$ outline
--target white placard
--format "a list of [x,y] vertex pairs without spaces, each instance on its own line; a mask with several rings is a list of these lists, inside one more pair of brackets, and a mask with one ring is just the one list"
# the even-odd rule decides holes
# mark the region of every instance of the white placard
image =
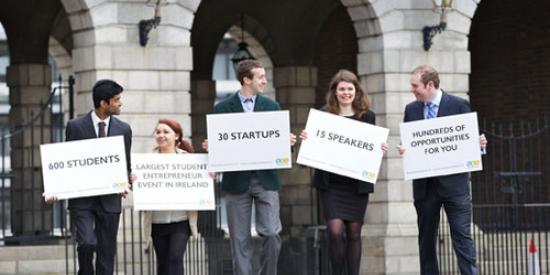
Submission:
[[132,172],[136,175],[137,179],[133,184],[133,201],[135,210],[215,210],[215,201],[213,181],[207,172],[208,158],[207,154],[156,154],[132,154]]
[[477,117],[477,112],[470,113],[409,122],[400,124],[401,139],[402,143],[406,150],[403,159],[404,176],[406,180],[430,177],[482,170],[482,166]]
[[342,175],[375,184],[378,177],[378,173],[383,155],[381,144],[386,142],[389,134],[389,129],[380,127],[366,123],[321,111],[310,109],[308,118],[305,130],[308,136],[307,139],[302,141],[297,161],[298,163]]
[[46,197],[55,196],[59,199],[63,199],[110,194],[123,192],[127,190],[128,182],[128,175],[123,136],[110,137],[89,139],[51,144],[44,144],[40,146],[43,179],[44,185],[44,193]]
[[209,170],[218,172],[252,170],[291,168],[289,111],[280,111],[216,114],[207,114],[207,129],[209,153]]

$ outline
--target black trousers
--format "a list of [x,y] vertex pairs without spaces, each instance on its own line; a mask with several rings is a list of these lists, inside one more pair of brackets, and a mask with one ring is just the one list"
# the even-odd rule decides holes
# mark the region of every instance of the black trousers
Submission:
[[180,222],[165,224],[152,224],[152,239],[157,261],[157,275],[184,275],[183,257],[186,250],[187,243],[190,235],[190,229],[188,220]]
[[452,244],[456,254],[459,268],[462,275],[475,275],[477,272],[475,249],[470,229],[472,216],[471,199],[469,194],[458,195],[446,198],[442,197],[438,194],[436,186],[439,182],[436,179],[430,178],[427,184],[426,197],[421,200],[415,200],[414,204],[417,212],[418,220],[421,275],[439,275],[436,247],[438,229],[440,217],[440,209],[443,206],[447,216],[451,233]]
[[[91,209],[70,209],[70,213],[73,232],[77,245],[79,269],[78,275],[113,275],[114,261],[116,251],[116,239],[119,221],[120,217],[120,213],[114,213],[106,212],[97,200]],[[97,255],[96,260],[96,273],[94,273],[93,262],[93,257],[95,251]]]

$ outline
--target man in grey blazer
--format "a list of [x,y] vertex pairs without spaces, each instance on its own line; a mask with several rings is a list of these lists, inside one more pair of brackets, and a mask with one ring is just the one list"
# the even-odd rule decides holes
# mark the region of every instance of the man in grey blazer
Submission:
[[[73,232],[77,245],[79,269],[78,275],[94,275],[93,260],[93,254],[96,253],[96,275],[113,275],[114,261],[116,250],[116,238],[121,210],[121,197],[125,197],[125,193],[69,199],[69,208]],[[93,100],[95,109],[85,115],[69,121],[66,127],[66,141],[80,140],[122,135],[124,140],[128,174],[130,172],[130,155],[132,132],[128,124],[118,119],[113,115],[119,115],[122,104],[121,95],[123,88],[113,80],[98,80],[93,87]],[[56,198],[48,198],[48,202],[53,202]]]
[[[460,271],[462,275],[473,275],[477,273],[475,249],[470,229],[472,216],[471,199],[469,185],[469,173],[463,173],[427,178],[413,180],[413,190],[414,204],[417,212],[419,235],[418,240],[419,244],[421,275],[439,275],[436,248],[437,231],[439,224],[440,210],[442,205],[446,212],[450,228],[453,247],[456,253]],[[432,66],[422,65],[413,70],[410,81],[411,89],[417,100],[410,103],[405,107],[404,121],[406,122],[460,114],[471,112],[469,104],[466,100],[446,93],[439,88],[440,81],[438,73]],[[480,135],[480,148],[485,149],[487,142],[485,137]],[[406,148],[399,146],[401,156],[405,153]]]

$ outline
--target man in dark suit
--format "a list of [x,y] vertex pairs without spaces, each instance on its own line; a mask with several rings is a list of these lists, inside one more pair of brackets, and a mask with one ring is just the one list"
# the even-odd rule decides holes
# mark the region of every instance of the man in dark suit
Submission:
[[[276,275],[278,258],[281,246],[281,239],[279,235],[282,228],[279,215],[279,200],[278,191],[280,187],[279,170],[258,170],[249,171],[224,172],[221,185],[225,198],[233,261],[233,275],[248,275],[257,274]],[[260,62],[253,60],[246,60],[238,63],[237,76],[242,86],[241,90],[225,100],[215,105],[213,113],[226,113],[272,111],[280,110],[279,104],[272,100],[259,94],[267,84],[265,70]],[[253,202],[256,210],[256,230],[263,239],[263,247],[260,262],[260,271],[253,274],[252,263],[254,252],[251,234],[251,214]],[[296,137],[290,133],[291,144],[295,145]],[[208,142],[206,139],[203,143],[203,148],[208,150]],[[253,154],[257,152],[241,152],[245,154]]]
[[[125,192],[120,194],[114,194],[79,198],[69,199],[69,207],[74,237],[77,243],[79,269],[78,274],[83,275],[94,274],[93,261],[93,255],[96,251],[96,275],[113,274],[114,260],[116,252],[116,239],[121,209],[121,197],[125,196]],[[128,124],[118,119],[113,115],[119,115],[122,104],[121,100],[122,86],[111,80],[98,80],[93,87],[93,100],[95,109],[87,114],[69,121],[66,127],[66,141],[80,140],[122,135],[124,139],[128,173],[130,172],[130,155],[132,132]],[[52,203],[57,198],[47,198],[48,202]]]
[[[443,206],[446,212],[451,232],[452,243],[456,254],[460,271],[464,275],[477,274],[475,249],[470,229],[472,216],[471,201],[468,172],[413,180],[413,189],[414,203],[418,218],[420,262],[422,275],[435,275],[439,274],[436,249],[437,234],[441,207]],[[471,112],[469,103],[465,100],[442,91],[439,87],[440,82],[438,73],[432,66],[422,65],[413,70],[410,81],[411,89],[417,100],[410,103],[405,107],[404,121],[406,122],[467,113]],[[483,150],[487,143],[485,137],[480,135],[480,145]],[[402,156],[405,152],[406,148],[400,145],[399,150]]]

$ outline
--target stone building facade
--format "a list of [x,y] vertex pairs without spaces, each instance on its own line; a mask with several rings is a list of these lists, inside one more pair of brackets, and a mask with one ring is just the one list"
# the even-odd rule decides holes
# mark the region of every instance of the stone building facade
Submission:
[[[214,55],[222,36],[232,28],[239,27],[240,14],[246,15],[245,31],[270,67],[275,98],[290,112],[292,132],[298,133],[304,128],[309,108],[321,106],[330,76],[342,67],[355,71],[368,89],[377,124],[390,129],[390,149],[383,161],[380,175],[365,218],[362,274],[418,274],[417,229],[410,182],[403,181],[401,160],[393,146],[399,143],[399,124],[403,118],[404,106],[414,98],[409,89],[409,73],[417,64],[431,64],[440,71],[443,88],[455,94],[472,99],[472,105],[483,114],[494,116],[502,110],[491,102],[493,93],[500,90],[507,108],[521,109],[522,116],[531,112],[516,104],[520,87],[506,89],[506,80],[515,79],[517,71],[523,71],[513,84],[530,83],[525,91],[539,113],[548,110],[548,97],[544,95],[549,86],[549,43],[548,4],[542,0],[533,1],[544,7],[512,0],[455,0],[453,9],[448,15],[447,29],[436,36],[429,51],[423,50],[422,27],[439,24],[439,15],[435,13],[430,0],[226,0],[163,0],[160,25],[151,31],[145,48],[139,45],[137,22],[153,17],[153,8],[138,0],[23,0],[0,2],[0,20],[6,31],[11,61],[6,77],[10,92],[10,119],[14,124],[25,121],[29,111],[38,108],[37,102],[47,97],[51,81],[47,55],[53,56],[62,73],[76,77],[76,112],[82,115],[91,109],[91,88],[97,79],[113,78],[125,87],[122,119],[130,123],[134,133],[133,152],[149,152],[153,146],[151,134],[156,121],[162,117],[171,117],[181,122],[196,148],[206,136],[205,115],[211,111],[215,97],[215,81],[211,80]],[[307,228],[314,223],[315,195],[310,191],[310,169],[296,166],[284,173],[280,201],[285,235],[296,237],[312,234]],[[40,171],[14,163],[16,178]],[[537,42],[538,47],[517,42],[510,47],[506,45],[518,32],[521,38]],[[31,149],[23,139],[12,151],[12,158]],[[514,23],[528,18],[532,28],[525,29]],[[512,65],[504,65],[501,56],[513,57]],[[24,215],[34,209],[19,209],[17,213]],[[25,185],[15,189],[25,193]],[[502,46],[492,53],[494,44]],[[501,77],[491,76],[505,70]],[[504,24],[498,18],[507,18]]]

